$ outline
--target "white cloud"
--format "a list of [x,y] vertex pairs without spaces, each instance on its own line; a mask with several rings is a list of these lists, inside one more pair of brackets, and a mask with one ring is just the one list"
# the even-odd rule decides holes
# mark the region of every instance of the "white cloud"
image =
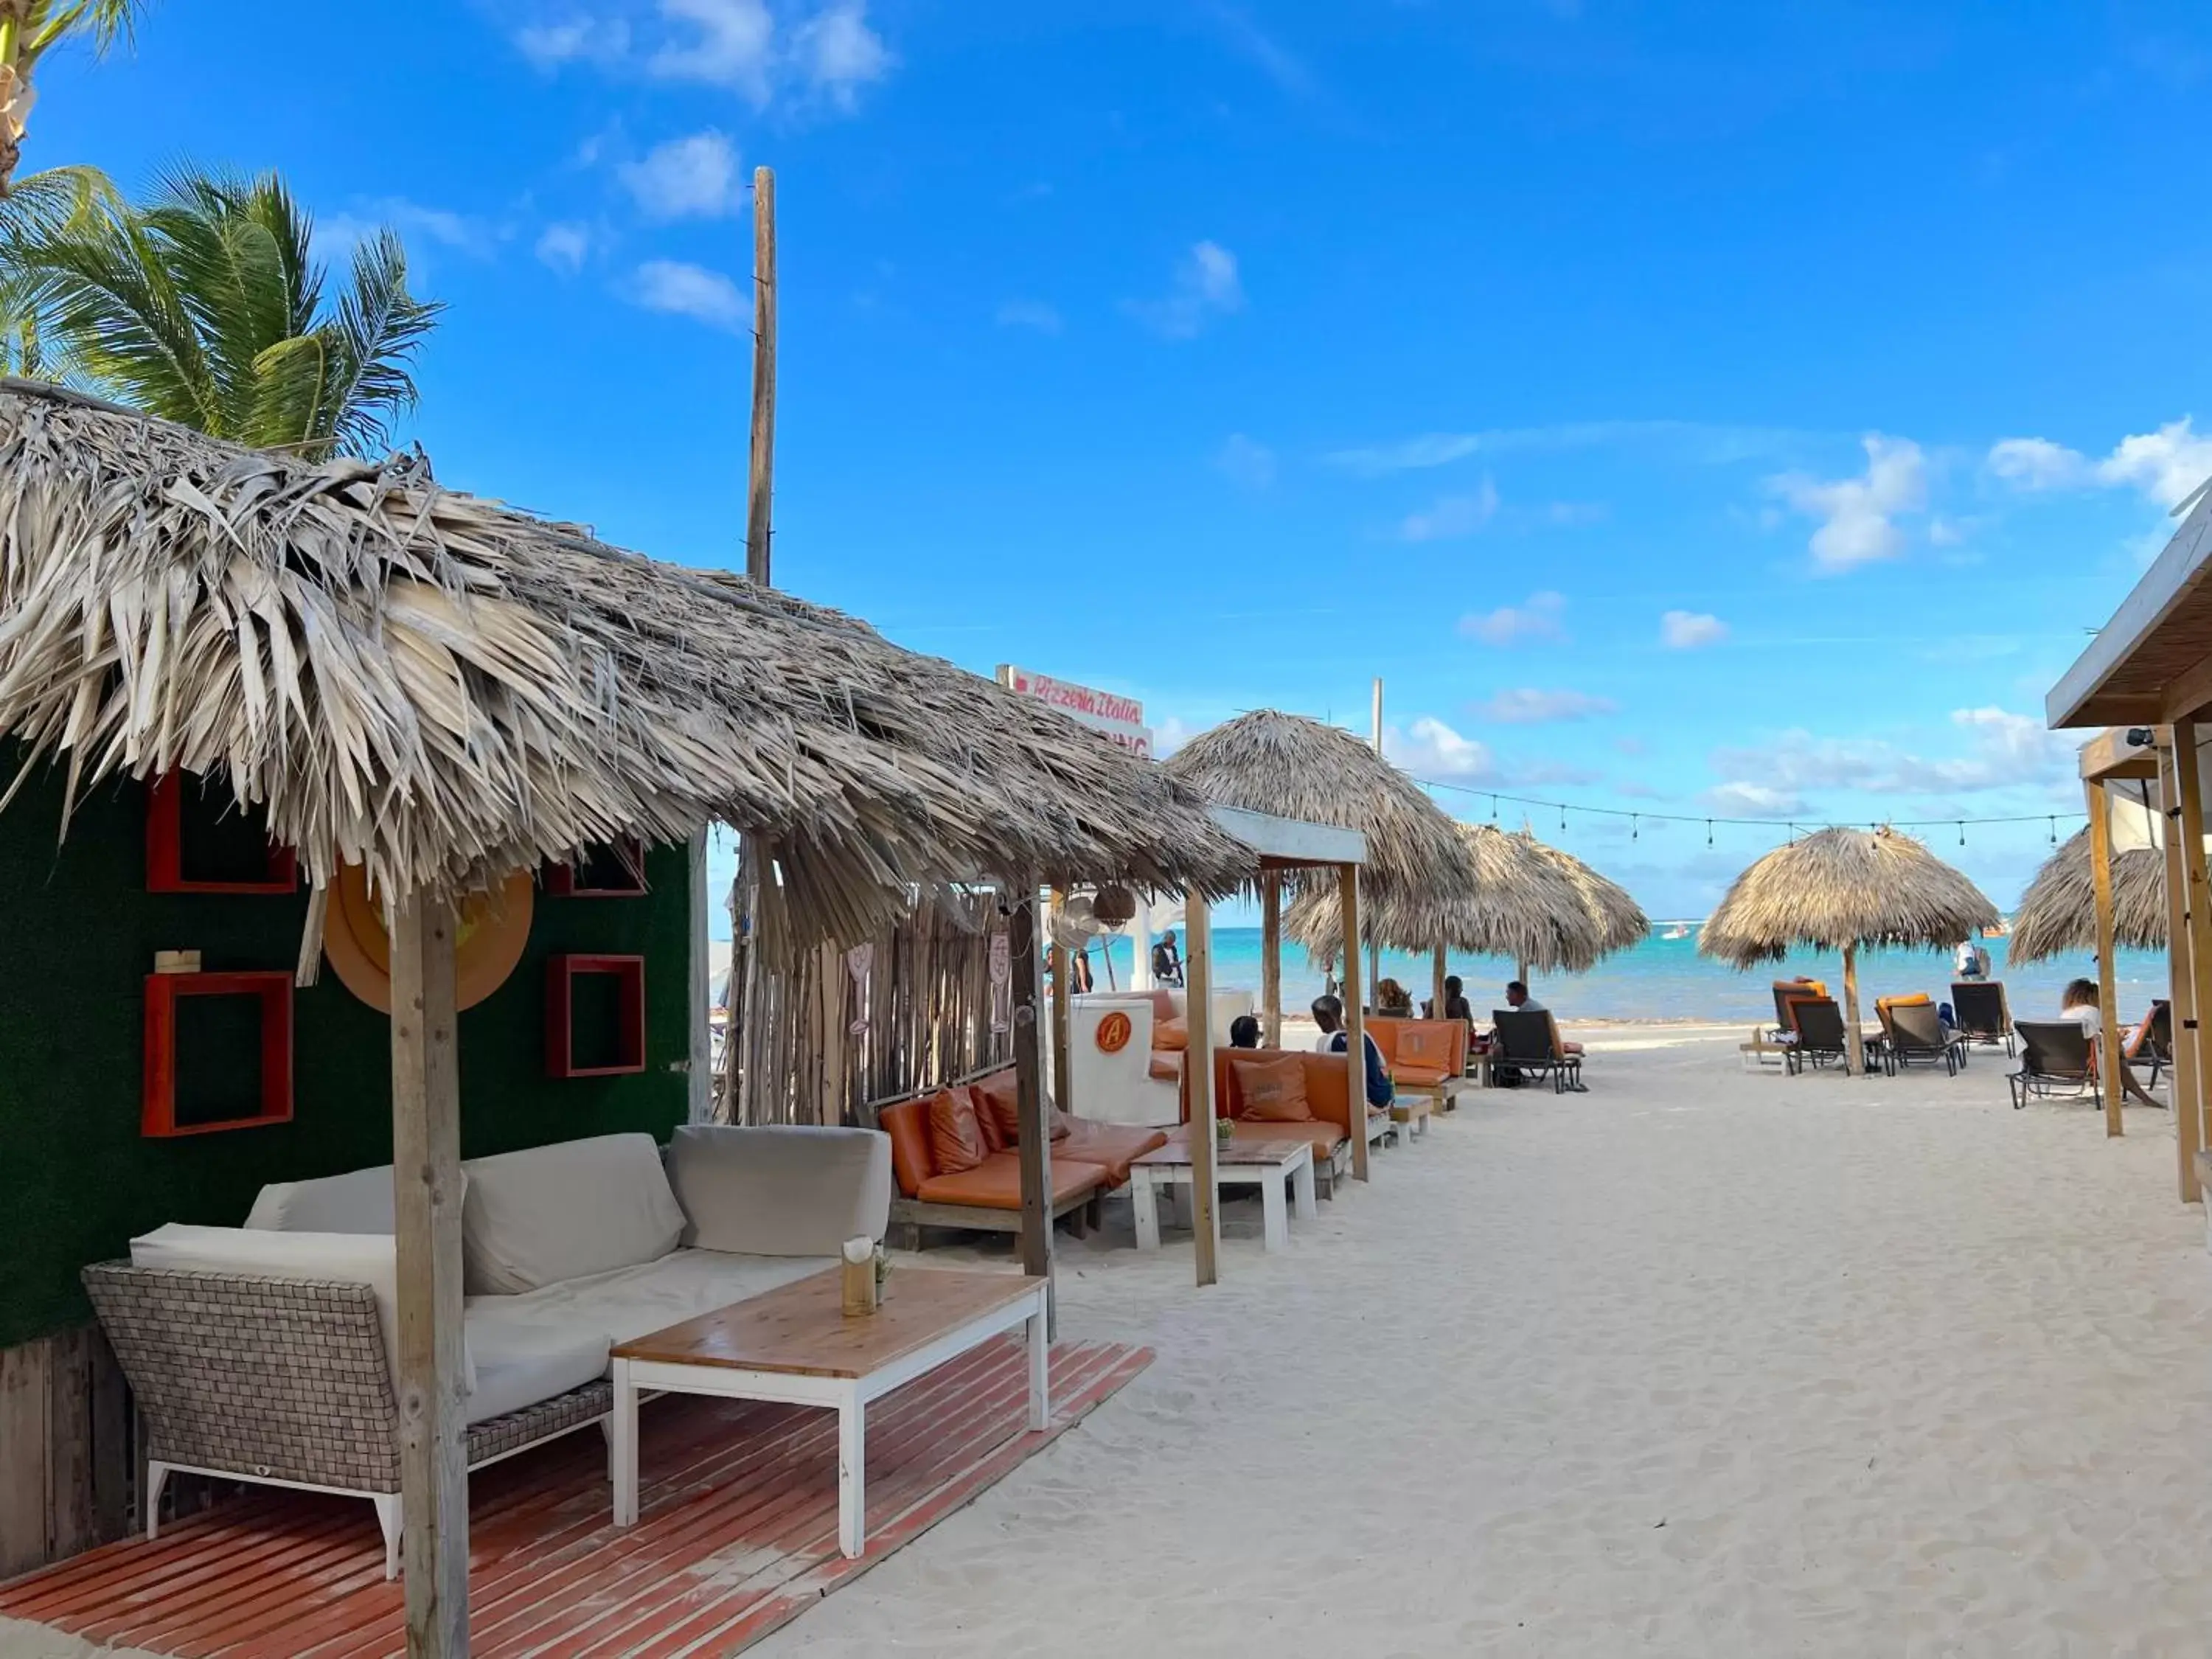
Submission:
[[1544,690],[1522,688],[1501,690],[1485,702],[1470,705],[1468,712],[1481,719],[1504,724],[1529,724],[1577,720],[1617,713],[1618,705],[1613,700],[1570,690]]
[[1164,760],[1205,729],[1173,714],[1159,719],[1153,726],[1153,753],[1156,759]]
[[736,148],[724,134],[712,129],[657,145],[640,161],[623,164],[617,170],[622,180],[647,216],[661,221],[691,216],[714,217],[734,212],[743,203],[744,194]]
[[1209,240],[1195,243],[1176,270],[1172,292],[1160,300],[1127,302],[1127,309],[1162,337],[1172,339],[1189,338],[1199,333],[1208,320],[1241,310],[1244,299],[1237,259],[1231,252]]
[[2039,719],[1991,706],[1954,710],[1948,720],[1965,742],[1966,754],[1931,758],[1879,738],[1820,738],[1802,729],[1788,731],[1762,747],[1718,750],[1713,757],[1714,769],[1724,774],[1754,774],[1778,787],[1792,790],[1846,789],[1875,794],[1950,795],[2006,788],[2053,789],[2071,784],[2075,760],[2074,738],[2046,730]]
[[1895,514],[1922,509],[1926,501],[1926,463],[1918,445],[1869,433],[1863,441],[1869,461],[1864,474],[1852,478],[1825,482],[1800,474],[1783,475],[1771,483],[1796,512],[1822,520],[1808,542],[1817,567],[1828,571],[1844,571],[1867,562],[1894,557],[1904,549],[1904,533],[1893,521]]
[[1793,791],[1749,781],[1728,781],[1706,791],[1702,798],[1707,808],[1717,814],[1729,816],[1784,817],[1804,811],[1804,800]]
[[632,295],[636,303],[648,309],[686,316],[720,329],[743,333],[750,325],[750,308],[738,286],[725,275],[690,263],[653,259],[637,267]]
[[734,88],[759,107],[770,101],[774,49],[774,21],[764,0],[659,0],[662,16],[677,26],[679,38],[663,46],[649,61],[652,73],[667,78],[702,82]]
[[1425,470],[1450,464],[1476,452],[1483,444],[1479,434],[1427,434],[1394,444],[1338,451],[1326,457],[1329,463],[1364,477],[1378,477],[1405,471]]
[[1577,526],[1602,522],[1610,515],[1607,503],[1559,501],[1549,503],[1544,511],[1544,518],[1554,526]]
[[1215,459],[1215,465],[1233,482],[1247,489],[1263,489],[1272,485],[1277,475],[1277,459],[1273,449],[1242,433],[1231,434]]
[[1063,320],[1059,311],[1048,302],[1024,300],[1009,300],[1000,304],[995,312],[995,321],[1001,326],[1029,329],[1042,333],[1056,335],[1062,331]]
[[799,27],[794,38],[794,53],[810,84],[843,110],[854,108],[860,87],[884,79],[895,60],[880,37],[866,24],[865,0],[839,0]]
[[1384,756],[1417,777],[1466,781],[1479,781],[1491,777],[1494,765],[1488,748],[1479,741],[1466,738],[1432,715],[1416,718],[1405,731],[1390,725],[1384,729]]
[[580,270],[590,250],[591,236],[586,226],[573,222],[558,222],[547,225],[537,240],[534,250],[538,258],[549,267],[563,274],[572,275]]
[[319,262],[341,262],[350,258],[355,247],[387,227],[398,234],[409,248],[410,273],[418,289],[426,276],[427,263],[421,255],[426,245],[438,245],[478,258],[489,257],[501,240],[501,232],[488,222],[465,214],[422,204],[403,197],[377,198],[362,204],[359,212],[342,212],[316,217],[310,234],[310,258]]
[[2187,498],[2212,476],[2212,435],[2196,434],[2191,417],[2185,416],[2149,433],[2124,435],[2105,459],[2096,462],[2080,452],[2040,437],[2004,439],[1990,447],[1986,465],[1994,475],[2025,492],[2103,485],[2133,486],[2156,504],[2171,509]]
[[1408,515],[1399,526],[1400,538],[1413,543],[1462,538],[1481,530],[1497,514],[1500,499],[1493,481],[1486,476],[1478,492],[1441,498],[1428,509]]
[[1667,648],[1680,650],[1693,649],[1718,643],[1728,638],[1729,627],[1712,614],[1672,610],[1662,615],[1660,630],[1662,645]]
[[524,27],[514,36],[516,46],[535,67],[550,71],[568,62],[590,58],[612,59],[626,53],[629,38],[628,24],[619,18],[602,21],[580,16]]
[[1559,642],[1565,639],[1562,618],[1566,602],[1562,594],[1546,590],[1532,594],[1523,605],[1503,607],[1489,613],[1471,613],[1462,617],[1457,628],[1462,635],[1492,646],[1509,646],[1522,642]]
[[1285,92],[1301,97],[1309,95],[1316,89],[1313,76],[1303,61],[1261,28],[1245,13],[1224,5],[1216,9],[1215,20],[1231,48],[1256,65]]
[[1328,462],[1365,477],[1445,465],[1477,452],[1554,453],[1607,447],[1648,452],[1668,461],[1698,466],[1724,466],[1792,455],[1822,436],[1786,429],[1726,426],[1680,420],[1602,420],[1565,422],[1542,427],[1491,429],[1479,432],[1433,432],[1399,441],[1340,450],[1327,456]]

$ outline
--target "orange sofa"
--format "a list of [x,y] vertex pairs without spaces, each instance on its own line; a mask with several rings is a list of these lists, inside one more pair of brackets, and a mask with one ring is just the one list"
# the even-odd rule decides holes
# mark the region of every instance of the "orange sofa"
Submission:
[[1465,1021],[1418,1019],[1376,1017],[1365,1021],[1365,1029],[1374,1038],[1397,1089],[1433,1095],[1445,1081],[1466,1074],[1469,1030]]
[[[1352,1121],[1349,1070],[1344,1057],[1303,1050],[1224,1049],[1213,1051],[1215,1116],[1226,1117],[1256,1133],[1287,1134],[1305,1131],[1313,1136],[1315,1176],[1325,1187],[1331,1185],[1348,1161]],[[1279,1059],[1286,1054],[1299,1059],[1304,1066],[1306,1097],[1314,1121],[1305,1123],[1249,1120],[1245,1117],[1236,1061]],[[1187,1125],[1192,1117],[1188,1088],[1182,1102],[1182,1120]]]
[[[929,1122],[930,1103],[939,1092],[967,1094],[984,1121],[993,1118],[981,1097],[994,1095],[1010,1101],[1015,1075],[1011,1066],[947,1090],[884,1107],[878,1125],[890,1137],[896,1192],[890,1220],[907,1230],[907,1247],[919,1249],[923,1226],[1018,1232],[1022,1214],[1019,1151],[986,1122],[987,1155],[975,1168],[951,1172],[938,1170]],[[1146,1127],[1105,1124],[1048,1109],[1054,1127],[1050,1150],[1051,1208],[1054,1218],[1066,1218],[1079,1237],[1097,1218],[1097,1200],[1103,1192],[1126,1185],[1133,1160],[1168,1142],[1166,1132]]]

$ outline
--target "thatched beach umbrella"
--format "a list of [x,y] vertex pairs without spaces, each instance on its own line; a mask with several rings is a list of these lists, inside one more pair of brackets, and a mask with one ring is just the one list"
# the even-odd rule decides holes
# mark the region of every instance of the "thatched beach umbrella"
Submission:
[[[2061,846],[2041,866],[2014,912],[2007,961],[2025,964],[2065,953],[2097,951],[2098,939],[2090,831],[2086,826]],[[2116,944],[2127,948],[2164,951],[2169,933],[2164,852],[2154,846],[2112,854],[2111,864]]]
[[[1257,710],[1223,723],[1186,744],[1165,763],[1170,775],[1221,805],[1359,830],[1366,838],[1368,859],[1359,875],[1362,913],[1402,915],[1453,905],[1472,897],[1472,881],[1450,818],[1413,780],[1349,731],[1313,719],[1273,710]],[[1267,872],[1260,881],[1263,926],[1262,1002],[1270,1042],[1279,1031],[1280,876]],[[1304,894],[1334,890],[1294,875]]]
[[1863,1072],[1855,956],[1859,947],[1893,945],[1942,948],[1998,924],[1996,908],[1965,875],[1936,858],[1921,842],[1886,827],[1872,832],[1836,827],[1813,833],[1765,854],[1736,879],[1702,932],[1698,951],[1743,969],[1783,957],[1796,945],[1842,952],[1850,1068]]

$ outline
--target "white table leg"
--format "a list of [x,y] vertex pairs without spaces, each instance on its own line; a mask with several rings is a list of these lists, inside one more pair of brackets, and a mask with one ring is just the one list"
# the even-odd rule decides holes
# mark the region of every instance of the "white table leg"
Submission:
[[1161,1246],[1157,1194],[1149,1169],[1132,1168],[1130,1186],[1137,1246],[1140,1250],[1158,1250]]
[[838,1407],[840,1435],[839,1479],[840,1543],[842,1553],[848,1558],[860,1558],[865,1552],[866,1510],[865,1448],[865,1406],[853,1389]]
[[1312,1221],[1317,1215],[1315,1173],[1310,1149],[1296,1165],[1292,1174],[1292,1188],[1296,1216],[1302,1221]]
[[1263,1213],[1263,1249],[1270,1252],[1288,1248],[1288,1233],[1285,1177],[1280,1170],[1270,1170],[1260,1184]]
[[638,1507],[637,1392],[632,1380],[630,1362],[618,1358],[612,1362],[613,1395],[610,1426],[609,1450],[614,1525],[625,1528],[636,1523]]
[[1041,1310],[1027,1321],[1029,1375],[1029,1427],[1033,1431],[1042,1431],[1048,1425],[1049,1413],[1048,1346],[1046,1319]]

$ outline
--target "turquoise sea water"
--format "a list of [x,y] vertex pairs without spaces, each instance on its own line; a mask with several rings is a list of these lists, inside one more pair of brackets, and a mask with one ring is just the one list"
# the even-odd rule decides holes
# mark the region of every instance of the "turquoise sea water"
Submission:
[[[1655,936],[1580,975],[1534,976],[1535,994],[1562,1018],[1710,1020],[1746,1024],[1771,1016],[1771,981],[1802,974],[1825,980],[1841,996],[1841,958],[1806,953],[1742,974],[1698,954],[1695,929],[1680,940]],[[1942,1000],[1952,980],[1950,951],[1870,951],[1861,956],[1859,977],[1863,1012],[1871,1019],[1875,997],[1924,991]],[[2087,953],[2009,970],[2005,961],[2006,939],[1984,940],[2015,1018],[2056,1015],[2060,988],[2072,977],[2095,978],[2095,962]],[[2154,997],[2166,995],[2166,963],[2162,954],[2123,951],[2118,960],[2118,999],[2123,1017],[2132,1022]],[[1255,927],[1224,927],[1215,930],[1215,979],[1219,985],[1257,988],[1260,981],[1260,931]],[[1454,957],[1448,969],[1463,977],[1478,1012],[1502,1005],[1502,987],[1513,974],[1513,964],[1491,958]],[[1284,951],[1284,1000],[1286,1010],[1300,1007],[1322,991],[1322,977],[1301,949],[1291,945]],[[1418,1000],[1430,994],[1431,960],[1384,953],[1381,971],[1399,979]],[[1124,988],[1129,983],[1131,940],[1112,940],[1115,980]],[[1099,950],[1093,945],[1094,981],[1102,991],[1108,982]]]

